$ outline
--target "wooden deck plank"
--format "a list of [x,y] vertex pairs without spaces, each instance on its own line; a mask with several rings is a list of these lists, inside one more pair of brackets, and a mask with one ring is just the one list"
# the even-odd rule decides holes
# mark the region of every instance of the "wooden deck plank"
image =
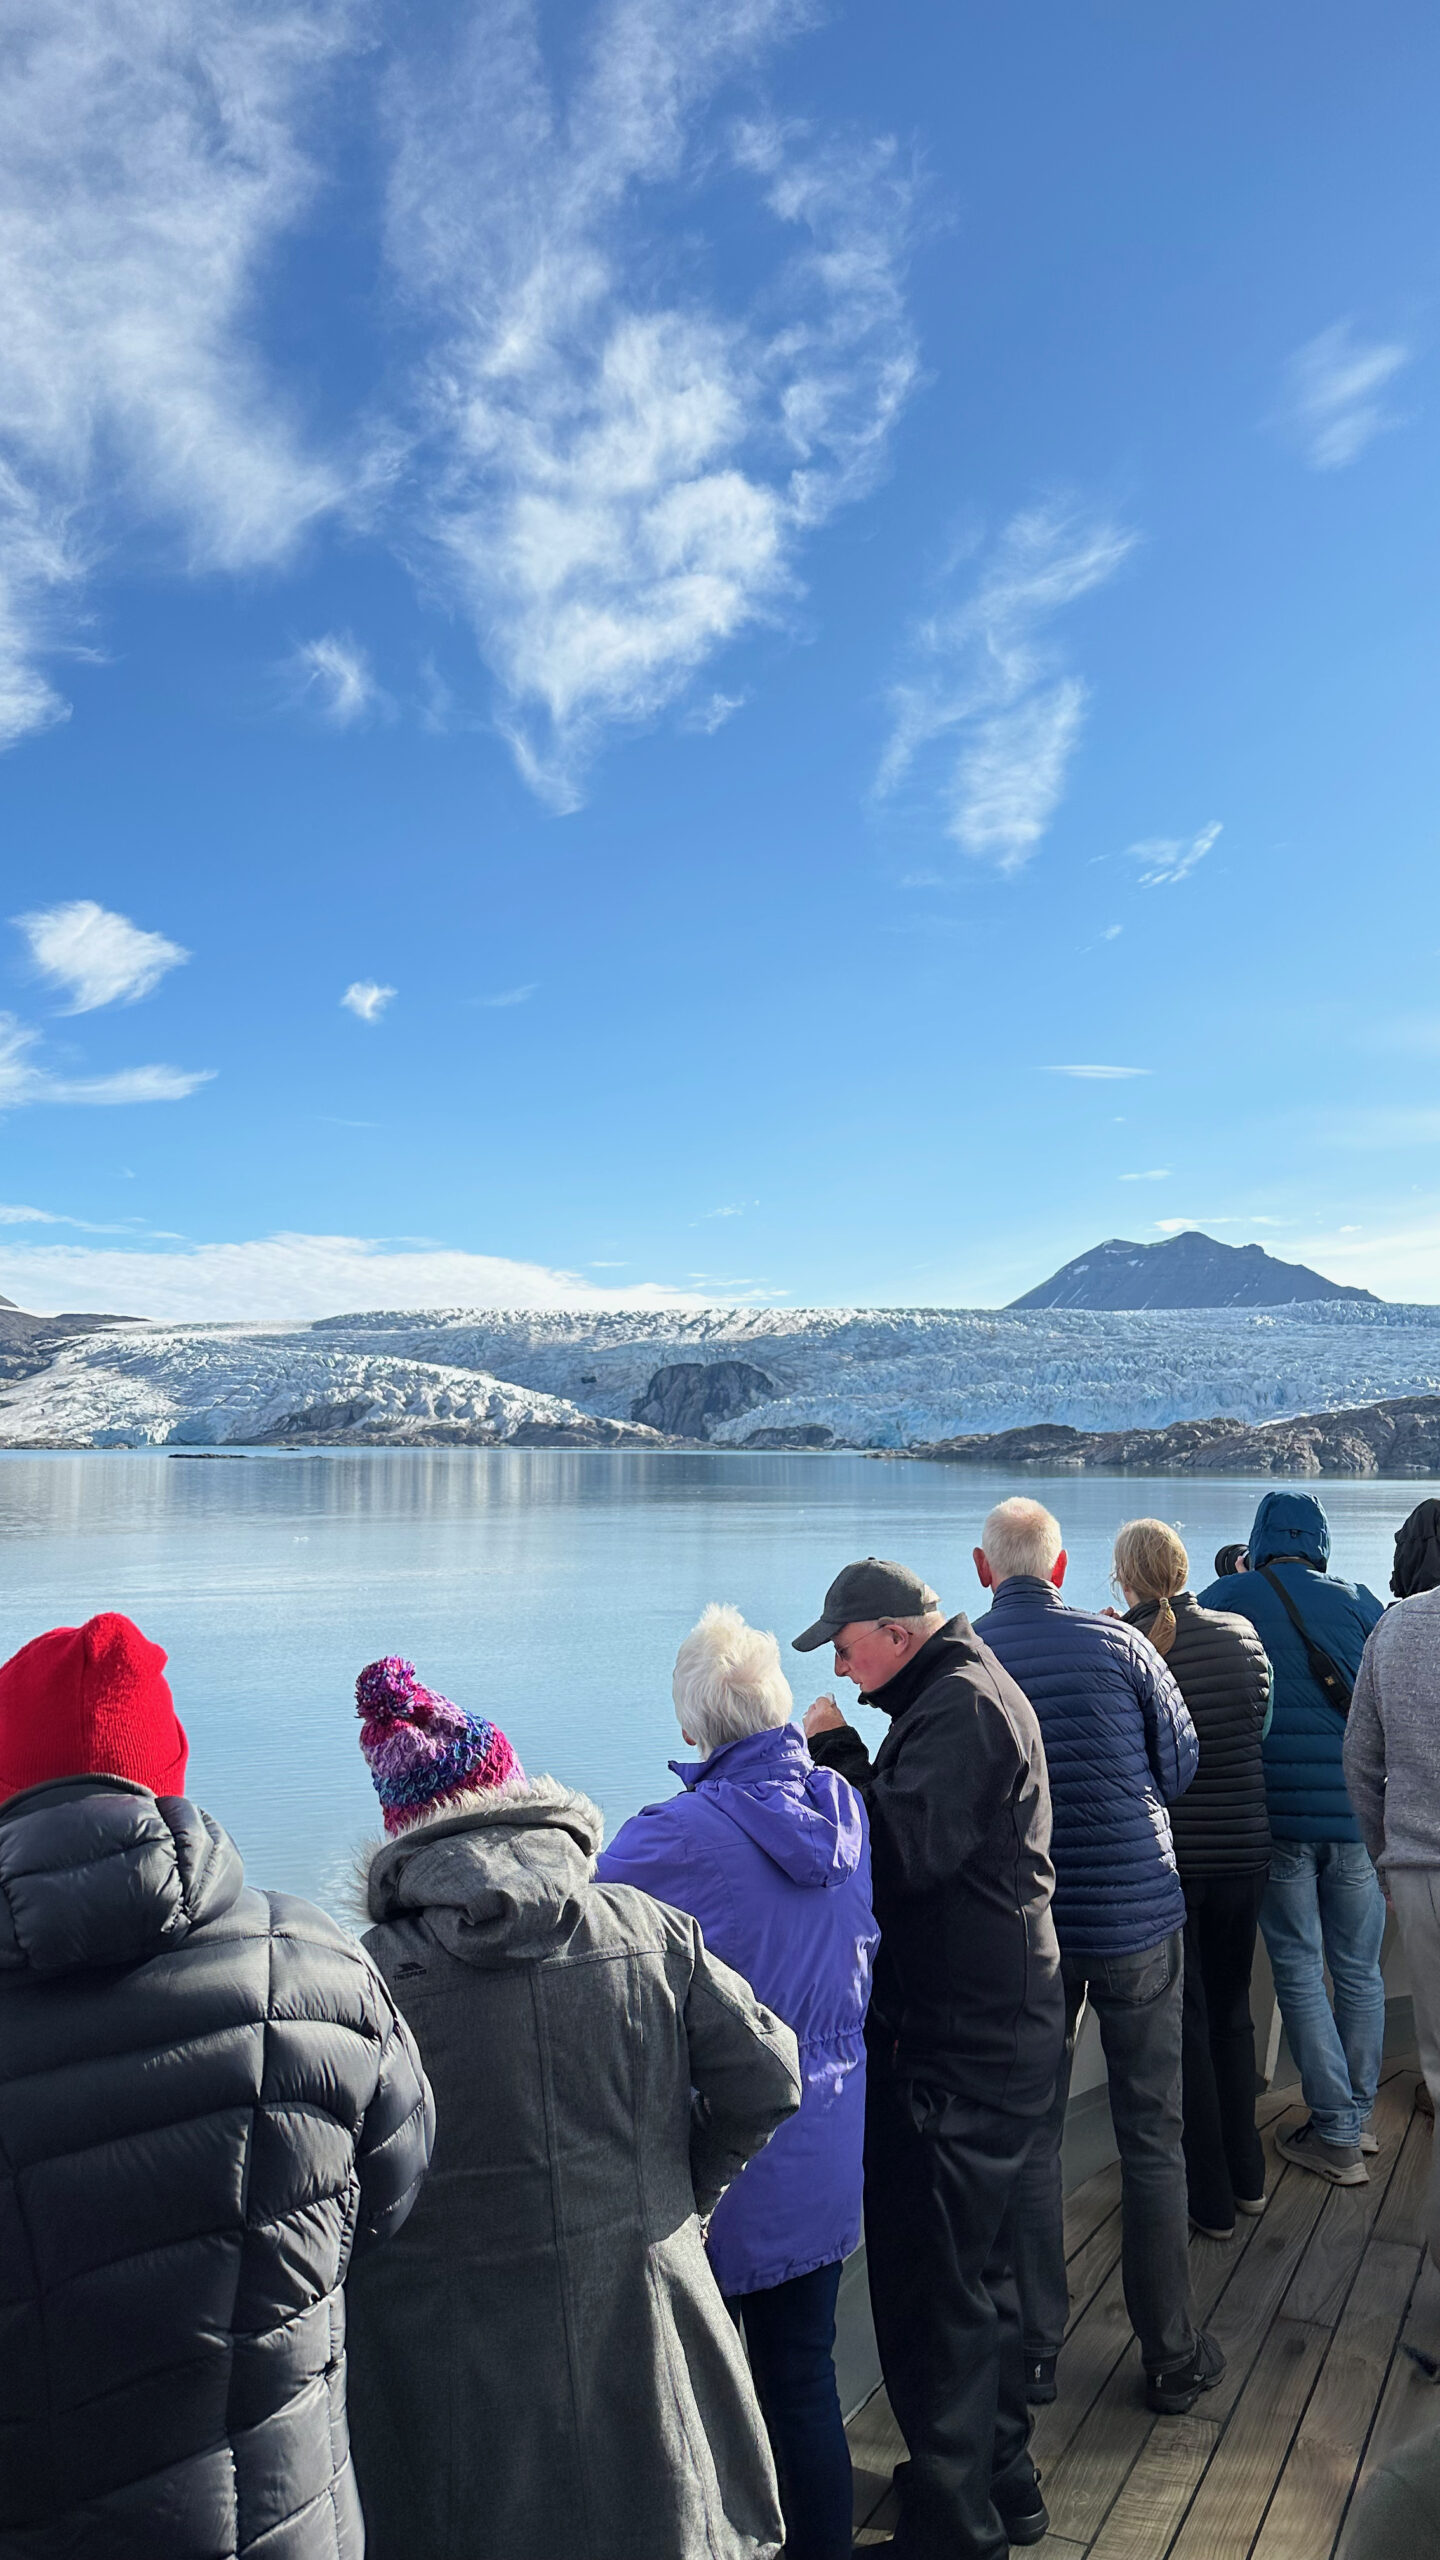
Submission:
[[1402,2244],[1374,2240],[1367,2248],[1254,2549],[1256,2560],[1326,2560],[1338,2533],[1413,2290],[1419,2263],[1419,2251]]
[[1048,2468],[1058,2460],[1073,2439],[1095,2399],[1132,2340],[1118,2263],[1068,2336],[1056,2369],[1060,2395],[1054,2404],[1037,2410],[1030,2448],[1037,2462]]
[[880,2503],[888,2497],[894,2466],[905,2457],[905,2443],[882,2385],[851,2420],[847,2429],[854,2477],[853,2517],[856,2530],[870,2522]]
[[[1171,2560],[1246,2560],[1330,2342],[1332,2333],[1319,2327],[1276,2318],[1257,2355],[1242,2398],[1222,2436],[1171,2549]],[[1296,2554],[1292,2560],[1313,2560],[1313,2554]]]
[[1154,2422],[1151,2436],[1129,2472],[1096,2540],[1090,2544],[1090,2560],[1155,2560],[1167,2550],[1216,2448],[1220,2430],[1215,2422],[1195,2416]]
[[1122,2240],[1120,2216],[1118,2210],[1105,2219],[1068,2262],[1067,2273],[1070,2306],[1067,2327],[1067,2337],[1105,2282],[1120,2263]]
[[1280,2179],[1269,2205],[1207,2325],[1226,2355],[1228,2370],[1206,2398],[1206,2414],[1224,2420],[1236,2406],[1321,2212],[1336,2191],[1312,2172],[1292,2168]]
[[1413,2113],[1375,2227],[1376,2237],[1409,2245],[1423,2245],[1425,2236],[1423,2215],[1429,2180],[1434,2136],[1431,2119],[1415,2109]]
[[1347,2189],[1337,2188],[1327,2201],[1281,2305],[1282,2315],[1333,2328],[1340,2320],[1400,2160],[1413,2106],[1413,2083],[1397,2074],[1379,2092],[1371,2124],[1383,2150],[1370,2164],[1370,2184]]
[[1373,2464],[1440,2421],[1440,2388],[1402,2351],[1406,2345],[1417,2346],[1433,2357],[1440,2358],[1440,2272],[1428,2258],[1424,2260],[1375,2418],[1360,2475],[1363,2480]]
[[[1132,2343],[1114,2366],[1063,2456],[1047,2475],[1046,2496],[1057,2530],[1085,2542],[1100,2531],[1133,2466],[1145,2451],[1158,2421],[1146,2406],[1138,2347]],[[1242,2224],[1233,2243],[1216,2243],[1197,2235],[1190,2247],[1191,2277],[1197,2323],[1205,2326],[1258,2227],[1254,2222]]]

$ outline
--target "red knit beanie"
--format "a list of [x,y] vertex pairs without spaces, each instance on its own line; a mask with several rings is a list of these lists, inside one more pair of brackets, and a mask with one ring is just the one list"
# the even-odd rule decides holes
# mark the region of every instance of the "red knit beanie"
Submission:
[[104,1612],[80,1627],[55,1629],[31,1641],[0,1668],[0,1800],[48,1780],[102,1773],[130,1779],[163,1796],[183,1793],[189,1748],[164,1673],[167,1655],[123,1615]]

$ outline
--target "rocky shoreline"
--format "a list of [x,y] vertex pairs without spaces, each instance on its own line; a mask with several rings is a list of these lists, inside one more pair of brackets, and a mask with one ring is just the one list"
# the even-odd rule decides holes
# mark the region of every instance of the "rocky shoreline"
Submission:
[[1056,1472],[1088,1470],[1173,1475],[1227,1473],[1276,1477],[1417,1475],[1440,1474],[1440,1395],[1393,1398],[1334,1412],[1300,1415],[1257,1426],[1220,1416],[1155,1428],[1091,1433],[1059,1425],[1042,1425],[987,1435],[960,1435],[933,1443],[912,1445],[904,1454],[912,1459]]

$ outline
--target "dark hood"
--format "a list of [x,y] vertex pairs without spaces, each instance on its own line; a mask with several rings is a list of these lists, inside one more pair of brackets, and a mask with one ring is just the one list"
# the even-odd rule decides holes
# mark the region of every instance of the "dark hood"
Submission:
[[129,1967],[175,1947],[232,1906],[244,1885],[242,1861],[229,1835],[198,1806],[182,1797],[155,1797],[137,1783],[91,1775],[31,1788],[0,1806],[0,1969],[53,1976],[81,1969]]
[[1330,1528],[1324,1508],[1315,1496],[1303,1493],[1275,1491],[1266,1493],[1259,1503],[1248,1542],[1249,1568],[1256,1571],[1276,1557],[1299,1557],[1323,1574],[1330,1556]]
[[822,1888],[844,1881],[858,1868],[864,1844],[863,1818],[851,1789],[830,1770],[815,1766],[800,1730],[788,1723],[724,1745],[702,1762],[670,1762],[688,1790],[704,1792],[788,1878],[803,1886]]

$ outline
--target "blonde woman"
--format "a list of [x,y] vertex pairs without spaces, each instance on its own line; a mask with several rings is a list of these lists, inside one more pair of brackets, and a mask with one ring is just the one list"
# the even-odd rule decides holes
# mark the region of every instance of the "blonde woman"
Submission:
[[1201,1607],[1188,1590],[1188,1553],[1176,1530],[1156,1519],[1126,1523],[1115,1540],[1114,1567],[1130,1621],[1160,1651],[1188,1706],[1201,1748],[1193,1785],[1169,1807],[1174,1845],[1186,1902],[1183,2037],[1184,2148],[1191,2219],[1197,2229],[1217,2240],[1233,2236],[1236,2211],[1255,2216],[1264,2210],[1264,2158],[1254,2119],[1255,2071],[1250,1982],[1259,1912],[1268,1872],[1271,1845],[1260,1742],[1269,1720],[1272,1668],[1249,1620]]

